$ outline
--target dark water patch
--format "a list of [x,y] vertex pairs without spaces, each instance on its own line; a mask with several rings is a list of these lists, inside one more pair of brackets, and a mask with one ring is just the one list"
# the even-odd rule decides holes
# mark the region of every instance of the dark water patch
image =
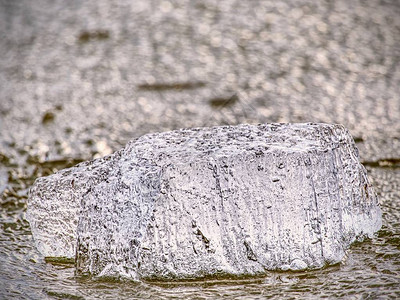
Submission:
[[[42,117],[42,123],[43,125],[47,125],[54,122],[56,115],[52,110],[49,110],[45,112]],[[60,103],[58,106],[57,104],[54,108],[55,111],[62,111],[63,107]]]
[[46,294],[51,297],[57,299],[77,299],[75,300],[86,299],[82,296],[80,296],[67,293],[63,292],[59,292],[46,290]]
[[203,82],[179,82],[175,83],[162,83],[146,84],[148,83],[141,84],[137,86],[139,90],[146,91],[159,91],[174,90],[178,91],[183,90],[190,90],[204,87],[207,85]]
[[260,284],[264,282],[266,276],[260,277],[250,277],[242,276],[234,277],[226,275],[227,276],[213,277],[200,279],[186,280],[166,281],[148,280],[144,281],[148,284],[164,288],[191,287],[208,287],[226,285],[228,286],[234,284]]
[[236,93],[231,96],[229,97],[219,97],[213,98],[209,100],[209,105],[214,108],[223,108],[233,106],[239,99],[239,98]]
[[360,143],[364,142],[364,139],[361,137],[354,137],[354,142],[356,143]]
[[7,166],[8,166],[10,162],[10,158],[4,154],[2,153],[0,153],[0,164]]
[[95,40],[105,40],[109,38],[110,38],[110,33],[108,30],[102,29],[97,29],[99,30],[87,31],[83,31],[79,34],[78,38],[78,42],[82,43],[86,43]]
[[83,159],[78,159],[74,158],[54,160],[41,162],[38,162],[36,158],[32,157],[29,157],[28,160],[29,163],[35,166],[35,167],[30,178],[25,179],[33,183],[34,179],[39,178],[37,177],[47,176],[52,174],[62,169],[69,168],[74,166],[84,161]]
[[371,167],[374,168],[400,168],[400,158],[385,158],[387,159],[382,159],[374,161],[364,161],[361,163],[365,166]]
[[49,111],[45,112],[45,113],[42,118],[42,124],[46,125],[53,122],[55,119],[55,114],[53,113],[54,112]]
[[311,59],[310,57],[306,55],[306,56],[302,57],[304,58],[303,63],[300,68],[302,69],[304,73],[307,73],[311,71],[312,70]]
[[293,282],[301,280],[306,280],[317,279],[321,276],[325,276],[333,272],[340,271],[340,263],[337,264],[326,266],[320,269],[314,270],[303,270],[295,271],[291,270],[285,271],[280,270],[268,271],[254,275],[234,275],[223,272],[218,272],[212,275],[208,274],[203,276],[194,278],[178,279],[145,278],[144,282],[148,284],[166,288],[189,287],[200,287],[198,286],[206,287],[230,285],[235,285],[264,284],[271,281],[284,283],[287,282]]
[[18,232],[27,234],[28,232],[30,233],[29,229],[30,231],[29,223],[25,220],[21,218],[15,218],[8,222],[4,222],[2,225],[2,229],[4,234],[6,235],[10,234],[10,235],[15,241],[16,237],[15,235],[17,231]]
[[286,76],[287,76],[288,72],[284,71],[279,71],[281,72],[270,73],[269,77],[274,80],[279,79],[277,78],[282,78]]
[[[7,190],[3,192],[2,197],[5,200],[0,201],[0,207],[6,211],[8,212],[17,211],[26,207],[26,201],[21,201],[21,199],[25,199],[28,197],[20,197],[13,192],[11,192],[8,188]],[[10,194],[17,195],[15,196],[10,196]]]
[[224,284],[239,283],[248,283],[259,282],[263,281],[265,277],[265,273],[257,275],[237,275],[229,274],[222,271],[218,271],[213,274],[204,274],[203,276],[200,274],[193,278],[177,278],[172,275],[168,278],[150,277],[142,278],[143,282],[152,285],[163,287],[193,286],[208,286]]
[[87,139],[83,142],[88,146],[93,146],[95,143],[96,142],[92,139]]
[[380,238],[386,238],[390,237],[394,234],[393,231],[389,230],[386,226],[383,226],[379,232],[378,230],[377,237]]
[[74,258],[60,257],[45,257],[45,262],[54,265],[60,266],[73,267],[75,263],[75,259]]
[[85,161],[84,159],[74,158],[69,158],[54,160],[45,161],[43,162],[39,161],[37,156],[29,156],[27,160],[27,163],[32,164],[39,168],[45,169],[48,168],[57,169],[59,170],[64,168],[68,168]]

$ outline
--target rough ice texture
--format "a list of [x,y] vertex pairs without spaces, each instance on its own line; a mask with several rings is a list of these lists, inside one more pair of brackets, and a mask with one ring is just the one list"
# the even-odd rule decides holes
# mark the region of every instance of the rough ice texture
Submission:
[[358,151],[348,131],[342,125],[314,124],[263,124],[190,129],[146,135],[127,144],[125,148],[105,158],[80,164],[45,178],[39,178],[31,190],[28,206],[28,217],[38,249],[46,256],[58,256],[75,257],[78,272],[102,276],[122,276],[134,279],[187,279],[220,274],[241,275],[255,275],[264,273],[268,270],[296,270],[317,268],[340,262],[353,241],[373,235],[381,226],[381,212],[376,195],[367,178],[366,171],[359,161]]

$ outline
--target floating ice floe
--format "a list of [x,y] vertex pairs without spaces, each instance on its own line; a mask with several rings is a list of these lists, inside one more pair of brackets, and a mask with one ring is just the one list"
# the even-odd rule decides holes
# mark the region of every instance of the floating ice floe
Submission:
[[37,179],[30,191],[27,215],[37,248],[44,256],[76,258],[77,272],[99,276],[121,276],[136,279],[186,279],[217,275],[258,275],[270,270],[294,270],[313,269],[340,262],[351,244],[358,239],[371,236],[381,228],[381,211],[376,195],[367,178],[366,171],[359,161],[358,151],[348,131],[342,125],[314,124],[261,124],[188,129],[146,135],[130,142],[122,149],[109,156],[80,164],[72,168],[62,170],[50,176]]

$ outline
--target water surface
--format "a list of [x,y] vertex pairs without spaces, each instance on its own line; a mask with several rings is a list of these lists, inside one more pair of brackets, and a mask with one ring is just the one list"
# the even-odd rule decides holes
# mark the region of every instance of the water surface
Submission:
[[[270,1],[200,1],[173,0],[102,1],[4,0],[0,4],[0,299],[133,299],[185,299],[245,298],[250,299],[279,298],[400,298],[400,17],[400,2],[396,0],[348,0],[326,1],[302,0]],[[35,179],[85,160],[103,156],[117,150],[130,140],[147,133],[187,127],[266,122],[322,122],[344,124],[353,135],[382,204],[383,226],[374,238],[353,245],[343,263],[318,271],[295,273],[271,273],[259,278],[219,279],[186,283],[138,283],[88,279],[75,276],[73,265],[45,261],[35,249],[25,214],[28,189]]]

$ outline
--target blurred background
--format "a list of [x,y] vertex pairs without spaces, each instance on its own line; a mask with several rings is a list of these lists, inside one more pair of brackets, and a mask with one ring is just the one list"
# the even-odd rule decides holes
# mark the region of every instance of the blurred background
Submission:
[[[389,283],[400,275],[400,223],[398,206],[400,202],[400,0],[360,0],[214,1],[164,0],[108,1],[0,0],[0,177],[1,213],[0,266],[1,295],[21,297],[26,293],[37,291],[37,297],[59,295],[50,288],[42,290],[34,287],[37,282],[45,286],[61,284],[64,289],[82,290],[79,295],[88,297],[99,292],[97,287],[89,295],[87,285],[80,286],[71,274],[71,267],[63,269],[45,264],[35,251],[27,222],[24,218],[28,190],[34,179],[85,160],[100,157],[119,149],[128,141],[147,133],[181,128],[246,123],[285,122],[314,122],[341,123],[350,129],[359,149],[362,162],[366,165],[379,195],[386,206],[384,244],[389,244],[395,255],[383,260]],[[372,242],[371,261],[375,261],[378,241]],[[362,257],[353,264],[365,269]],[[347,271],[339,274],[345,278],[349,276]],[[366,272],[366,280],[373,280]]]

